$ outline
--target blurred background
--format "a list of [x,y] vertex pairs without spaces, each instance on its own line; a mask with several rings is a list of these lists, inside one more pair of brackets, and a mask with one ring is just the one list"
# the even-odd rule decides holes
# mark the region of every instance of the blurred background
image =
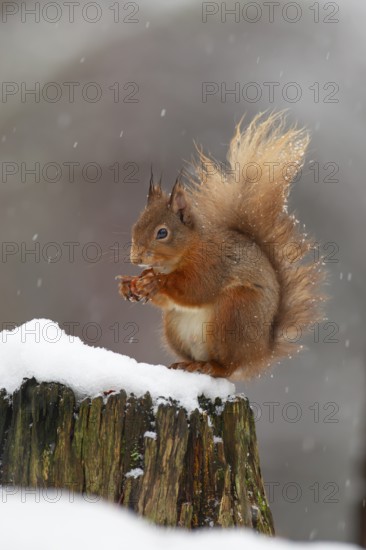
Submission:
[[295,539],[360,541],[362,528],[365,383],[364,336],[366,291],[363,286],[366,274],[365,245],[364,135],[365,131],[365,4],[352,0],[332,2],[207,2],[189,1],[83,2],[2,2],[0,29],[1,95],[0,119],[1,195],[1,324],[2,329],[36,318],[50,318],[91,345],[102,346],[145,362],[168,364],[174,357],[160,345],[160,312],[152,307],[122,302],[117,291],[116,274],[138,274],[128,261],[130,228],[145,204],[151,162],[168,191],[185,161],[192,157],[194,140],[222,162],[235,125],[245,112],[247,122],[263,109],[289,109],[288,119],[308,127],[312,138],[304,169],[293,189],[290,205],[319,243],[319,250],[326,255],[330,300],[327,311],[329,323],[316,327],[306,336],[307,351],[248,384],[236,386],[250,398],[256,418],[262,469],[278,534]]

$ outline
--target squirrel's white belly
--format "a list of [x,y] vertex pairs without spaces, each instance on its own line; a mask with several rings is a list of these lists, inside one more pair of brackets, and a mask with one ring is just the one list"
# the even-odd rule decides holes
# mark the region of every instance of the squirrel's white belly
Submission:
[[207,361],[209,358],[207,343],[207,334],[210,330],[210,324],[212,316],[211,308],[199,307],[200,308],[179,306],[175,304],[171,311],[171,322],[175,330],[182,342],[183,346],[192,356],[194,360],[201,361]]

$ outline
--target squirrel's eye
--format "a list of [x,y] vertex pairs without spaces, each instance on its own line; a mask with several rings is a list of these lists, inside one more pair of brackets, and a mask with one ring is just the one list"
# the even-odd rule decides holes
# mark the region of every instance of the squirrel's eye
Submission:
[[157,239],[165,239],[168,235],[168,230],[165,228],[161,228],[157,231],[156,238]]

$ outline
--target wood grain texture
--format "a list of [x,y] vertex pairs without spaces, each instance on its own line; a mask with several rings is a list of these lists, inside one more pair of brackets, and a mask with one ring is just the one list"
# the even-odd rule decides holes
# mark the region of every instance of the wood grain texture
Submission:
[[71,389],[57,383],[38,383],[35,379],[25,380],[19,391],[10,396],[0,391],[0,484],[45,488],[51,487],[64,488],[89,495],[97,495],[127,507],[161,525],[195,528],[203,526],[247,526],[264,533],[274,534],[272,516],[266,498],[260,469],[253,416],[247,399],[238,395],[223,403],[218,397],[214,402],[203,397],[199,399],[200,407],[189,415],[178,403],[165,401],[153,404],[149,393],[139,399],[122,391],[105,397],[88,398],[78,403]]

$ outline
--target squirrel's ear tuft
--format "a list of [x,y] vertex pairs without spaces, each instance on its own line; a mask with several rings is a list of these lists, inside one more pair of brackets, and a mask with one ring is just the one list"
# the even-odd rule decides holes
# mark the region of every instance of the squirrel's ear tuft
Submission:
[[155,184],[153,180],[153,176],[152,167],[151,168],[151,175],[149,189],[147,204],[149,205],[151,202],[158,198],[161,198],[162,194],[161,183],[162,182],[161,177],[157,184]]
[[170,196],[169,203],[168,202],[169,207],[175,214],[179,215],[181,221],[186,225],[192,225],[193,220],[189,203],[184,187],[180,180],[178,175]]

